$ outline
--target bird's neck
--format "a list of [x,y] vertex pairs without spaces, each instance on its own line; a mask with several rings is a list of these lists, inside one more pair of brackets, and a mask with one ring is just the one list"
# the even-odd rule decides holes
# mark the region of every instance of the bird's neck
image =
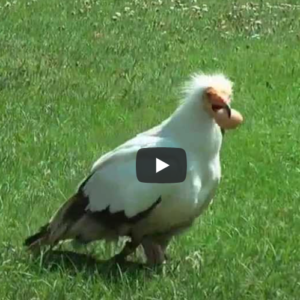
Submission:
[[191,102],[185,103],[176,110],[166,121],[162,123],[160,133],[161,135],[170,136],[183,145],[187,145],[191,150],[205,152],[212,156],[218,154],[220,150],[222,141],[222,135],[219,127],[207,112],[201,108],[199,102]]

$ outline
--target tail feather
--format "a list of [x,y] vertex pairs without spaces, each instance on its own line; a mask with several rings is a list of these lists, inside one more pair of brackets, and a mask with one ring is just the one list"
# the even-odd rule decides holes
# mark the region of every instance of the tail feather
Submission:
[[31,247],[38,242],[43,240],[47,237],[49,232],[48,227],[49,229],[49,224],[47,224],[41,228],[37,233],[31,236],[30,236],[25,240],[24,245],[27,247]]
[[109,207],[99,212],[92,212],[87,209],[89,202],[88,196],[86,196],[83,192],[81,187],[79,191],[63,204],[49,222],[36,233],[25,240],[24,245],[34,252],[38,252],[42,246],[48,246],[52,247],[61,241],[65,240],[74,239],[79,241],[88,242],[101,239],[111,240],[116,238],[121,233],[126,235],[130,235],[130,228],[136,224],[142,219],[147,217],[151,212],[161,201],[161,197],[148,209],[130,218],[127,217],[124,211],[122,211],[111,213]]
[[63,205],[52,218],[49,223],[44,226],[35,234],[27,238],[24,243],[25,246],[31,249],[40,248],[41,246],[48,245],[53,246],[61,240],[69,239],[68,233],[69,229],[78,221],[83,217],[86,212],[85,210],[88,204],[88,199],[80,191],[74,195],[67,201]]

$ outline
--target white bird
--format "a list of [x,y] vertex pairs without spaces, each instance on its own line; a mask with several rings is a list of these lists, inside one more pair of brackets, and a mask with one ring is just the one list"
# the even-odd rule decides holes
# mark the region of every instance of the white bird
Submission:
[[[136,136],[115,149],[99,158],[94,164],[90,174],[80,185],[76,193],[67,201],[63,205],[54,216],[38,233],[26,239],[25,245],[33,250],[37,250],[46,245],[55,246],[58,242],[71,239],[83,243],[104,239],[105,240],[117,239],[122,236],[126,236],[130,238],[120,253],[114,257],[121,260],[135,251],[138,246],[142,244],[148,264],[160,264],[164,262],[166,257],[166,249],[172,237],[192,225],[195,219],[199,216],[212,200],[221,177],[220,152],[222,141],[222,130],[236,128],[243,120],[242,116],[236,111],[230,108],[232,92],[232,82],[221,74],[211,75],[197,74],[192,76],[185,89],[185,95],[182,102],[173,114],[159,125]],[[155,183],[143,183],[138,181],[136,175],[136,158],[138,149],[149,147],[171,147],[182,148],[186,151],[187,159],[187,175],[184,182],[163,184]]]

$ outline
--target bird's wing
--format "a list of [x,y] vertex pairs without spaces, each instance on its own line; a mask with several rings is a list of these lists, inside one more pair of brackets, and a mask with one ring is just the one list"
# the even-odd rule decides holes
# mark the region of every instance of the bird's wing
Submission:
[[84,183],[82,187],[85,194],[89,199],[88,209],[92,211],[102,211],[108,209],[110,213],[114,213],[123,211],[128,219],[150,208],[159,198],[170,190],[171,185],[167,184],[147,183],[139,182],[136,176],[136,161],[137,151],[142,148],[153,147],[179,147],[172,141],[164,138],[139,136],[119,147],[98,160],[94,165],[92,170],[92,174]]

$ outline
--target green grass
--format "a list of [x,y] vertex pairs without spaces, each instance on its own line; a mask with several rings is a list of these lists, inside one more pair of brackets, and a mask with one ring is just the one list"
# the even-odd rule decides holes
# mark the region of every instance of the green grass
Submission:
[[[300,172],[299,107],[300,85],[300,8],[297,0],[289,1],[293,6],[278,6],[279,1],[254,1],[254,6],[245,6],[245,1],[207,1],[207,10],[201,2],[157,1],[70,1],[7,1],[0,0],[0,163],[0,299],[223,299],[227,300],[244,299],[300,299],[300,205],[299,178]],[[239,129],[226,135],[222,152],[223,179],[214,203],[189,232],[175,240],[169,249],[171,260],[163,267],[155,271],[131,265],[123,269],[100,262],[112,254],[115,248],[98,243],[80,251],[83,256],[54,255],[46,259],[33,259],[22,246],[24,238],[41,226],[73,191],[81,179],[88,173],[93,161],[101,155],[137,133],[158,123],[168,116],[176,106],[180,86],[189,74],[198,70],[209,71],[223,71],[235,81],[235,101],[233,106],[241,111],[245,118],[245,124]],[[83,254],[92,254],[98,261],[86,258]],[[66,245],[64,250],[72,250],[72,246]],[[119,11],[122,16],[113,18]]]

